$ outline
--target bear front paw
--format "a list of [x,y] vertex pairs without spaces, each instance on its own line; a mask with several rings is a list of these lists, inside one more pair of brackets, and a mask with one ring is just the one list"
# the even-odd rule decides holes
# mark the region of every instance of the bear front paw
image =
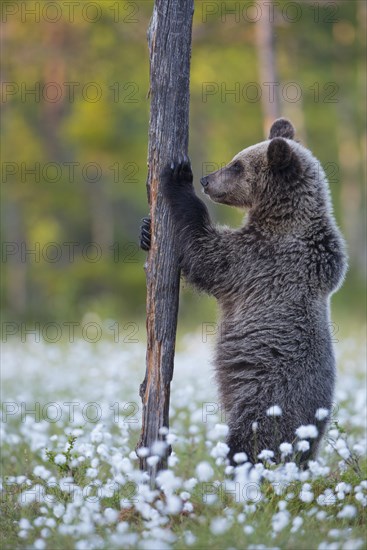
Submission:
[[163,193],[168,196],[175,190],[179,188],[186,189],[192,187],[193,177],[190,160],[185,156],[184,159],[179,161],[173,162],[166,165],[161,174],[161,182]]
[[151,242],[151,219],[150,217],[146,217],[142,219],[140,234],[140,246],[142,250],[148,251],[150,250]]

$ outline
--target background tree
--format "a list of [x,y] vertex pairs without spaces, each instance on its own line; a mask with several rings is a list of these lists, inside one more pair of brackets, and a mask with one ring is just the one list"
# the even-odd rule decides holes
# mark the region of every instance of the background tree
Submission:
[[[2,177],[2,234],[4,243],[15,243],[13,255],[3,254],[3,275],[1,282],[3,319],[20,323],[73,321],[81,323],[90,313],[101,323],[106,320],[105,336],[115,337],[109,319],[120,322],[119,344],[125,347],[145,338],[145,276],[142,267],[146,255],[138,249],[139,222],[146,213],[146,157],[149,116],[149,60],[145,35],[153,9],[152,1],[95,0],[90,16],[100,7],[101,19],[92,23],[82,16],[83,5],[76,6],[74,20],[70,23],[65,6],[61,6],[62,18],[54,24],[30,15],[22,17],[23,2],[12,2],[20,8],[2,24],[3,52],[1,97]],[[297,128],[297,135],[319,157],[329,177],[336,217],[349,242],[350,267],[344,288],[333,299],[333,317],[340,326],[350,326],[351,319],[364,322],[365,263],[364,230],[366,216],[364,151],[366,142],[365,75],[365,3],[345,1],[326,2],[273,2],[275,49],[272,53],[277,74],[263,77],[257,35],[260,26],[258,2],[197,2],[193,22],[193,54],[191,64],[191,100],[190,155],[196,182],[204,174],[229,161],[237,151],[264,138],[263,102],[270,90],[262,85],[264,79],[277,79],[281,114],[292,118]],[[183,331],[196,329],[204,322],[215,320],[214,302],[184,289],[179,312]],[[242,212],[209,203],[214,219],[236,226],[242,222]],[[62,258],[54,263],[41,254],[52,241],[62,248]],[[101,247],[102,255],[95,263],[88,260],[85,248],[93,241]],[[62,94],[54,103],[42,91],[54,81],[61,86]],[[82,172],[89,162],[100,167],[100,177],[93,181],[93,170]],[[21,246],[34,251],[38,242],[40,255],[21,255]],[[21,168],[33,169],[38,162],[41,168],[39,179]],[[71,260],[63,243],[77,243]],[[136,322],[137,332],[131,339],[126,324]],[[26,4],[30,12],[44,4],[30,0]],[[67,83],[76,83],[74,96],[68,97]],[[71,179],[65,163],[77,163]],[[59,178],[54,167],[41,171],[50,162],[61,168]],[[100,89],[100,97],[93,102],[93,85]],[[293,82],[298,86],[299,96],[294,99],[295,89],[288,86]],[[16,172],[12,175],[5,171],[11,162]],[[30,93],[39,83],[40,93]],[[12,93],[6,93],[9,83],[13,85]],[[205,94],[209,84],[215,92]]]
[[274,35],[274,8],[272,0],[268,1],[262,0],[259,4],[261,14],[256,24],[256,42],[258,53],[258,66],[260,81],[263,87],[270,92],[262,94],[263,121],[264,136],[267,137],[273,121],[281,116],[279,92],[279,81],[276,63],[275,38]]

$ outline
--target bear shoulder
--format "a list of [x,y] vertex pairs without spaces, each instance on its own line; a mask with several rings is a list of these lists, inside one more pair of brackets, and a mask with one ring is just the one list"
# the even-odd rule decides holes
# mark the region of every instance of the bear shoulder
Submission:
[[335,292],[343,284],[347,269],[347,255],[345,243],[339,231],[332,220],[329,224],[321,226],[316,230],[311,228],[311,232],[308,235],[308,245],[311,276],[322,291],[329,293]]

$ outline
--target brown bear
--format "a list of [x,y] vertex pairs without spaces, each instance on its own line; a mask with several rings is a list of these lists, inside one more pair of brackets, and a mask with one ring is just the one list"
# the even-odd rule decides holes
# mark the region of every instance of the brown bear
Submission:
[[[278,119],[272,126],[268,140],[249,147],[237,154],[227,166],[201,179],[204,193],[214,202],[247,209],[244,226],[239,229],[219,228],[211,222],[206,206],[195,194],[190,164],[187,159],[167,165],[161,176],[162,191],[169,205],[174,224],[182,271],[185,278],[197,288],[215,297],[218,302],[222,327],[216,348],[215,361],[216,375],[229,429],[228,441],[230,461],[238,452],[245,452],[250,462],[255,463],[262,449],[272,450],[274,460],[279,461],[281,456],[279,445],[284,442],[295,443],[297,427],[315,425],[303,436],[309,439],[309,447],[298,458],[303,465],[314,456],[327,422],[327,414],[316,414],[319,409],[331,410],[335,380],[335,362],[330,327],[330,295],[340,287],[345,275],[347,263],[344,243],[333,217],[327,181],[321,165],[308,149],[294,139],[294,128],[288,120]],[[150,243],[149,218],[142,226],[141,247],[147,249]]]

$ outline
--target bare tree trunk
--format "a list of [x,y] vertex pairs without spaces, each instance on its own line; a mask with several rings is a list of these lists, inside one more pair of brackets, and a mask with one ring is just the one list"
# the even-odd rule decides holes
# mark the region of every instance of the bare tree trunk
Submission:
[[[279,87],[283,92],[279,94],[280,98],[280,109],[281,115],[291,120],[296,130],[297,139],[298,139],[307,146],[307,133],[305,121],[304,106],[304,98],[302,93],[300,93],[298,99],[295,101],[290,101],[287,95],[289,93],[284,86],[284,83],[294,81],[294,66],[296,66],[301,55],[299,51],[300,46],[298,36],[292,35],[286,43],[288,61],[287,66],[283,68],[283,81],[281,82]],[[292,93],[293,97],[297,97],[297,92],[293,88]]]
[[89,205],[91,220],[91,228],[90,232],[92,241],[98,244],[104,257],[108,257],[108,252],[113,244],[114,234],[114,221],[111,201],[106,187],[108,184],[106,180],[102,179],[101,181],[85,183],[89,200]]
[[[365,188],[363,184],[365,180],[365,166],[364,157],[366,137],[365,121],[366,117],[365,104],[365,92],[366,88],[365,75],[365,64],[362,60],[357,65],[357,74],[355,100],[351,104],[342,96],[336,109],[338,124],[337,128],[338,142],[339,164],[342,181],[340,190],[343,219],[343,226],[347,240],[350,263],[358,272],[358,276],[366,278],[366,258],[365,235],[366,226],[365,217]],[[356,5],[358,39],[360,48],[364,50],[366,41],[366,17],[367,11],[365,2],[361,2]],[[336,83],[342,83],[344,76],[341,63],[335,63]]]
[[[13,246],[16,253],[9,253],[9,257],[6,257],[6,280],[8,291],[8,306],[7,306],[9,317],[15,320],[23,315],[26,311],[29,300],[27,282],[27,276],[29,268],[29,264],[22,260],[21,253],[22,244],[28,246],[26,235],[23,222],[22,202],[17,200],[12,196],[7,194],[6,207],[4,202],[3,222],[4,226],[5,244],[9,246],[11,251]],[[31,249],[32,245],[28,247]]]
[[[149,167],[147,186],[152,224],[151,247],[146,265],[147,289],[147,339],[146,374],[140,390],[143,406],[142,432],[137,448],[144,447],[151,449],[154,442],[158,440],[164,440],[164,435],[160,433],[160,428],[169,426],[169,411],[170,383],[172,379],[179,295],[179,281],[178,252],[175,246],[172,222],[166,205],[159,190],[159,176],[162,169],[169,162],[183,157],[188,150],[189,104],[189,84],[193,4],[193,0],[156,0],[148,34],[150,53],[150,92],[151,102],[148,161]],[[140,467],[150,472],[153,482],[156,471],[166,466],[168,451],[154,468],[149,468],[145,457],[140,459]]]
[[264,135],[267,137],[273,121],[281,116],[280,111],[279,88],[280,84],[277,75],[275,55],[274,32],[274,21],[273,19],[274,11],[271,0],[266,2],[261,0],[260,4],[261,10],[261,16],[259,20],[256,24],[256,39],[258,54],[260,83],[263,91],[262,96],[263,120]]

